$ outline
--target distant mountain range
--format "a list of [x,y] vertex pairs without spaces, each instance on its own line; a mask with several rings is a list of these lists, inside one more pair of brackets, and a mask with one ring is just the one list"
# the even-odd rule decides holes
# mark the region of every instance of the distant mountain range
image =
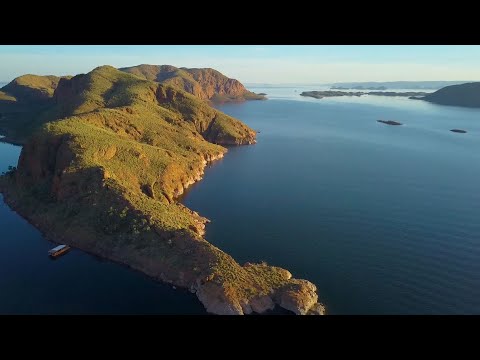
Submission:
[[436,90],[447,86],[461,84],[471,82],[471,81],[464,80],[466,81],[404,81],[382,82],[343,82],[328,84],[333,88],[358,89],[378,88],[382,87],[388,89],[432,89]]

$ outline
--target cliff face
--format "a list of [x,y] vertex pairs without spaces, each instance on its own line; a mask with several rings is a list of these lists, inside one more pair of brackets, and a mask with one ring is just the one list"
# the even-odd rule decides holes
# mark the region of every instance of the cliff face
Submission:
[[441,89],[435,92],[424,97],[423,100],[438,104],[455,106],[470,107],[480,107],[480,82],[475,82],[473,83],[469,83],[457,85],[448,86]]
[[159,280],[190,289],[206,307],[207,311],[218,314],[240,314],[265,311],[277,304],[298,314],[323,313],[325,309],[319,304],[315,286],[305,280],[293,279],[289,271],[264,264],[239,264],[230,256],[206,241],[203,236],[207,219],[178,203],[176,199],[191,184],[201,179],[206,163],[222,157],[227,150],[218,144],[249,144],[255,142],[255,132],[243,123],[212,108],[205,102],[179,89],[136,77],[104,65],[87,74],[60,81],[52,97],[53,102],[44,113],[58,120],[47,123],[28,140],[23,149],[16,172],[0,178],[0,190],[4,193],[5,201],[52,239],[127,265]]
[[183,90],[201,99],[223,102],[227,101],[264,100],[264,96],[253,93],[249,91],[237,80],[229,78],[214,69],[206,68],[178,68],[168,65],[140,65],[127,68],[122,68],[119,70],[134,74],[145,79],[171,85],[176,88]]
[[236,119],[230,118],[208,106],[185,107],[185,103],[189,102],[189,97],[184,92],[171,87],[160,86],[156,93],[156,98],[158,102],[167,108],[182,112],[184,119],[194,124],[196,129],[206,140],[216,144],[227,145],[234,145],[255,144],[256,132],[250,129]]
[[217,96],[222,97],[228,97],[239,98],[245,95],[247,92],[246,88],[237,80],[229,78],[214,69],[188,69],[187,72],[192,75],[196,82],[199,83],[203,91],[204,98],[211,99]]

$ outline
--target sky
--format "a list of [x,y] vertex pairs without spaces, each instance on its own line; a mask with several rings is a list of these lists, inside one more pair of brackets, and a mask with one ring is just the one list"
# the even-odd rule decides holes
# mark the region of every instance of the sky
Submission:
[[124,67],[142,64],[166,64],[181,67],[213,67],[228,76],[246,83],[286,84],[291,83],[315,84],[339,82],[376,81],[480,80],[480,46],[387,45],[314,45],[310,46],[280,45],[129,45],[122,46],[82,45],[50,45],[12,46],[0,45],[0,82],[7,82],[18,76],[28,73],[42,75],[73,75],[87,72],[100,65],[111,65],[115,67]]

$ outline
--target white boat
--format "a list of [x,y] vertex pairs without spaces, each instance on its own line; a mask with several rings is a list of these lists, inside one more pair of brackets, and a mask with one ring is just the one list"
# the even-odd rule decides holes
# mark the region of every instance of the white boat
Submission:
[[67,252],[70,248],[69,246],[65,245],[60,245],[48,251],[48,254],[53,257],[56,257],[61,255]]

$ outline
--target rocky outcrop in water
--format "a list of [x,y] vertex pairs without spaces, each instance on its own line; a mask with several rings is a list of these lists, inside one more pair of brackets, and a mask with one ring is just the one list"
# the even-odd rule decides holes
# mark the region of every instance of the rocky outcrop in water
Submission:
[[377,122],[389,125],[395,125],[393,126],[404,125],[401,123],[396,121],[390,120],[377,120]]

